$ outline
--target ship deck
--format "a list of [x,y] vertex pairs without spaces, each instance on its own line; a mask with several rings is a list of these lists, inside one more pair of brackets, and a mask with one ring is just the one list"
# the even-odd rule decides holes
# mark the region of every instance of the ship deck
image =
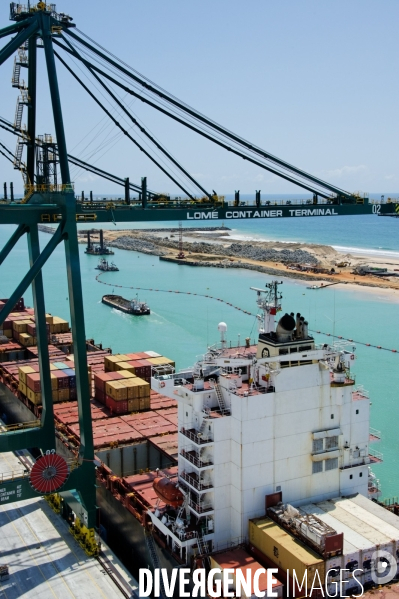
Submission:
[[[69,533],[67,523],[59,516],[54,513],[44,499],[39,498],[0,505],[0,524],[1,536],[0,563],[9,565],[9,579],[0,583],[0,597],[6,599],[32,599],[36,597],[42,599],[72,599],[80,597],[87,599],[119,599],[136,596],[137,584],[108,549],[104,548],[100,558],[112,572],[120,588],[114,582],[97,559],[88,557]],[[20,469],[21,465],[13,453],[0,454],[0,474]]]

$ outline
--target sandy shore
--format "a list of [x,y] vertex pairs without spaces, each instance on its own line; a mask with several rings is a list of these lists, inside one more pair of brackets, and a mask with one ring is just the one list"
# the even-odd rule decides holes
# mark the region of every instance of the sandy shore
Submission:
[[[183,229],[183,250],[187,260],[206,266],[233,267],[246,268],[277,276],[284,276],[299,280],[306,285],[323,285],[337,283],[339,287],[345,285],[349,289],[370,293],[383,299],[399,300],[399,276],[385,277],[355,274],[354,270],[362,265],[371,267],[386,268],[390,272],[399,272],[399,259],[370,254],[343,253],[332,247],[318,244],[298,243],[271,241],[244,241],[231,238],[228,231],[196,231]],[[104,240],[108,245],[125,249],[170,257],[176,260],[179,250],[179,233],[175,230],[163,231],[129,230],[104,230]],[[303,265],[307,263],[329,270],[334,269],[335,273],[321,274],[291,270],[287,254],[292,257],[292,262],[298,262]],[[99,236],[94,231],[91,236],[94,243],[98,242]],[[273,258],[268,260],[262,257],[272,254]],[[81,243],[85,243],[86,237],[81,235]]]

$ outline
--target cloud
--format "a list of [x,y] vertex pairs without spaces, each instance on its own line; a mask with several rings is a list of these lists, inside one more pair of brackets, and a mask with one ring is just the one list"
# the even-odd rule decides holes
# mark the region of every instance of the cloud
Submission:
[[327,171],[325,173],[326,176],[331,177],[341,177],[352,174],[367,170],[367,167],[364,165],[358,165],[356,166],[345,166],[341,168],[336,169]]
[[190,173],[191,176],[196,179],[204,179],[205,177],[206,176],[202,173]]
[[384,179],[389,180],[396,178],[394,177],[396,176],[392,174],[390,175],[386,175],[384,178]]
[[87,174],[80,176],[75,179],[75,182],[79,182],[84,183],[93,182],[98,180],[101,178],[97,175],[91,174],[92,173],[87,173]]

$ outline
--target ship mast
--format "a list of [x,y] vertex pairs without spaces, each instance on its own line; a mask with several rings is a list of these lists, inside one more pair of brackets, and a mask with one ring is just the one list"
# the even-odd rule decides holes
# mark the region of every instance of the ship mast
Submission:
[[275,320],[274,318],[277,312],[281,310],[281,305],[282,293],[278,291],[278,286],[284,283],[275,280],[270,283],[266,283],[265,290],[253,287],[251,289],[257,291],[257,304],[262,313],[257,315],[258,321],[259,334],[266,334],[275,331]]

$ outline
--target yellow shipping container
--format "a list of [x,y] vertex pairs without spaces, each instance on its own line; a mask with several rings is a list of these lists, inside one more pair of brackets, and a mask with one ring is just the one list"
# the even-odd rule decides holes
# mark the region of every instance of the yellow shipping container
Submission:
[[317,571],[323,584],[325,577],[325,564],[323,559],[315,552],[276,523],[268,518],[256,518],[249,521],[249,542],[285,572],[288,570],[291,578],[294,570],[298,580],[302,581],[307,571],[308,588],[310,589]]
[[56,403],[60,401],[59,396],[59,391],[55,389],[52,389],[52,398],[54,403]]
[[51,382],[51,386],[53,391],[57,390],[58,388],[58,379],[55,375],[50,372]]
[[69,389],[59,389],[58,391],[58,395],[59,401],[68,401],[70,397],[70,393]]
[[36,405],[40,405],[42,403],[41,398],[41,393],[36,393],[32,391],[28,386],[27,389],[27,394],[26,394],[28,398],[32,403]]
[[33,344],[33,337],[27,333],[19,333],[18,340],[20,344],[26,347],[32,346]]
[[118,374],[122,375],[124,378],[125,379],[137,378],[135,374],[132,372],[128,370],[118,370]]
[[125,400],[128,398],[127,389],[120,381],[111,381],[106,383],[105,391],[107,395],[108,395],[115,400]]
[[11,337],[12,339],[12,329],[4,329],[3,331],[3,335],[10,339]]
[[46,314],[46,323],[51,325],[52,323],[53,325],[53,316],[49,314]]
[[132,378],[128,379],[125,379],[120,382],[127,388],[127,396],[128,400],[133,399],[135,400],[139,398],[139,389],[136,383],[137,378]]
[[115,371],[119,371],[117,372],[124,371],[128,371],[134,374],[135,374],[135,368],[127,362],[121,362],[123,361],[115,363]]
[[175,366],[175,362],[165,357],[160,357],[156,358],[148,358],[147,361],[156,366],[166,365]]
[[139,403],[141,401],[137,398],[135,399],[128,399],[128,411],[131,412],[136,412],[140,410],[140,406]]
[[24,384],[21,380],[19,382],[18,389],[25,397],[27,394],[27,388],[25,382]]
[[142,411],[150,409],[150,397],[143,397],[145,398],[141,398],[137,401],[139,401],[139,411]]
[[18,321],[13,321],[13,330],[14,330],[19,333],[26,333],[26,329],[27,325],[31,323],[33,321],[27,320],[16,320]]
[[32,367],[28,366],[23,366],[18,368],[19,380],[19,381],[24,383],[25,385],[26,383],[26,375],[29,374],[34,373],[35,371]]
[[139,389],[139,397],[141,398],[145,398],[150,397],[150,387],[149,383],[145,382],[144,382],[138,387]]
[[107,355],[109,356],[104,356],[104,367],[106,372],[110,372],[115,371],[115,365],[116,363],[121,361],[118,356]]

